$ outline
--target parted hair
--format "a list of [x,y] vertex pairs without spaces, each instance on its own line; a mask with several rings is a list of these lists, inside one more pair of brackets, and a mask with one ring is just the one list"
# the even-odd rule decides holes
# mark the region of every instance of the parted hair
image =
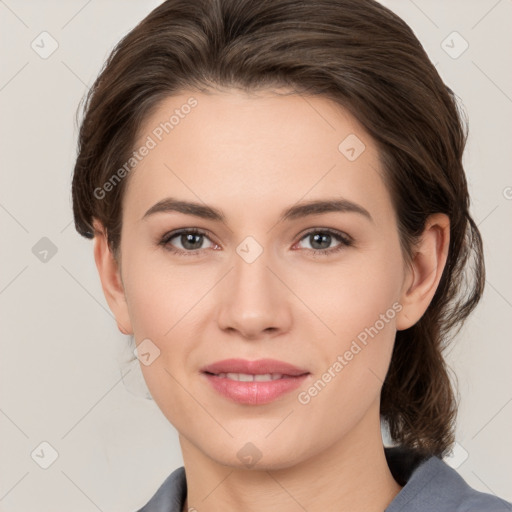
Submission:
[[404,260],[409,261],[429,215],[444,212],[450,219],[449,255],[438,288],[425,314],[414,326],[397,332],[391,362],[381,391],[381,415],[394,442],[426,454],[445,455],[453,446],[458,398],[443,352],[483,294],[485,274],[481,236],[469,211],[469,195],[462,159],[467,137],[467,121],[454,93],[443,81],[410,27],[395,14],[374,0],[167,0],[157,7],[116,45],[82,103],[77,156],[71,184],[75,227],[83,237],[94,237],[93,218],[104,226],[112,253],[118,255],[121,234],[122,200],[129,176],[101,198],[95,192],[130,158],[142,124],[164,99],[186,90],[208,91],[223,87],[252,91],[284,87],[298,94],[321,95],[348,110],[375,141],[396,214]]

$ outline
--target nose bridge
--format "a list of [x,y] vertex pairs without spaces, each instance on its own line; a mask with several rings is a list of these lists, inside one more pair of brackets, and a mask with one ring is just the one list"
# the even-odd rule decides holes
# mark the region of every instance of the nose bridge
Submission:
[[233,256],[233,268],[227,277],[219,308],[219,327],[238,331],[245,337],[256,337],[266,331],[280,331],[288,329],[291,318],[285,287],[269,268],[274,266],[270,257],[270,251],[266,251],[253,237],[247,237],[236,247],[236,252]]

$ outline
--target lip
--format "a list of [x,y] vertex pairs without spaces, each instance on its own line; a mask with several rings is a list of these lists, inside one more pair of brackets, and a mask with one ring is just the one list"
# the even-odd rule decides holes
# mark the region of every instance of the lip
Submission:
[[[228,359],[219,361],[201,368],[201,372],[216,391],[238,404],[259,405],[269,403],[300,386],[310,373],[306,370],[299,368],[289,363],[272,359],[262,359],[254,361],[239,359]],[[281,378],[269,381],[236,381],[217,374],[242,373],[255,375],[270,374],[282,374]]]
[[289,363],[273,359],[261,359],[252,361],[241,359],[228,359],[219,361],[201,368],[201,371],[215,374],[226,373],[242,373],[258,375],[270,373],[278,373],[283,375],[295,377],[308,373],[308,370],[299,368]]

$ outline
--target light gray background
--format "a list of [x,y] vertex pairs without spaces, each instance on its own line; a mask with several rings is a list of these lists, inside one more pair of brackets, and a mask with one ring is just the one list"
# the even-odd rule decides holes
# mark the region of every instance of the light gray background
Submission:
[[[129,2],[120,0],[60,1],[0,0],[0,32],[2,39],[2,66],[0,70],[1,148],[0,218],[2,231],[0,278],[0,306],[2,313],[0,376],[0,511],[18,512],[63,510],[84,511],[128,511],[143,505],[172,470],[183,464],[175,431],[152,401],[145,399],[137,366],[123,365],[128,338],[119,333],[104,299],[92,255],[92,242],[83,239],[73,230],[69,184],[76,150],[75,109],[115,43],[153,9],[161,0]],[[488,276],[484,299],[457,339],[447,358],[458,377],[462,401],[458,418],[457,449],[450,462],[472,487],[512,500],[512,445],[510,436],[512,420],[511,354],[511,239],[512,177],[510,173],[512,146],[512,80],[510,52],[512,48],[512,0],[384,0],[386,4],[412,26],[444,80],[461,98],[470,119],[470,136],[465,162],[473,200],[472,211],[484,237]],[[52,42],[40,33],[46,31],[59,43],[56,51],[45,60],[30,47],[33,42],[48,51]],[[51,462],[51,449],[41,443],[48,442],[59,455],[47,470],[39,466]],[[456,59],[465,42],[452,32],[457,31],[470,47]],[[51,240],[58,252],[49,252],[44,236]]]

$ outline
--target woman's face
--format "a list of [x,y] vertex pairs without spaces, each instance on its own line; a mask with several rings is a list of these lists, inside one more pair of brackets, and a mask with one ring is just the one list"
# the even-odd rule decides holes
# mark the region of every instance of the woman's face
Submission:
[[[123,204],[121,248],[121,275],[126,301],[126,314],[116,313],[135,335],[144,376],[155,402],[179,432],[183,443],[220,463],[236,467],[251,464],[275,469],[297,463],[350,440],[353,447],[378,428],[380,391],[389,365],[407,275],[399,242],[396,219],[374,143],[353,117],[323,97],[279,96],[270,92],[253,95],[235,91],[208,93],[185,93],[166,99],[144,124],[136,147],[138,164],[130,173]],[[224,362],[205,373],[204,368],[231,358],[251,362],[268,358],[297,367],[295,372],[275,366],[227,366]],[[236,382],[237,376],[228,373],[260,374],[254,382]],[[173,201],[192,204],[184,208],[173,209]]]

